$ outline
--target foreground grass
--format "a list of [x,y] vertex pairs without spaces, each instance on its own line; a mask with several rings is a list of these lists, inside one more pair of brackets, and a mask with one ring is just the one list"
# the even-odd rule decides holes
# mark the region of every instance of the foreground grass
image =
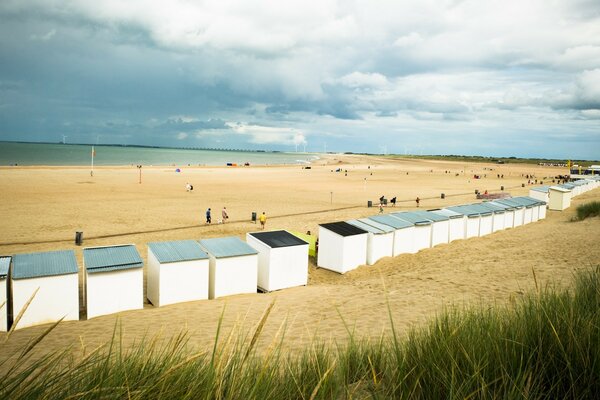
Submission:
[[359,340],[349,333],[348,344],[334,347],[316,342],[299,355],[288,355],[283,351],[281,335],[263,355],[255,355],[255,346],[271,308],[267,310],[251,335],[223,337],[218,328],[213,351],[194,353],[186,346],[185,335],[176,336],[165,346],[148,340],[127,350],[120,347],[117,334],[112,342],[92,352],[79,361],[73,361],[67,353],[52,353],[27,368],[28,349],[24,350],[14,366],[2,365],[10,371],[0,378],[0,398],[23,399],[53,398],[76,399],[118,398],[137,399],[221,399],[245,399],[446,398],[597,398],[600,389],[600,268],[577,272],[572,289],[562,290],[548,287],[526,296],[510,307],[475,308],[464,311],[449,310],[431,322],[426,328],[413,331],[405,338],[395,333],[375,341]]
[[576,209],[576,220],[583,220],[589,217],[593,217],[600,216],[600,202],[596,201],[580,205]]

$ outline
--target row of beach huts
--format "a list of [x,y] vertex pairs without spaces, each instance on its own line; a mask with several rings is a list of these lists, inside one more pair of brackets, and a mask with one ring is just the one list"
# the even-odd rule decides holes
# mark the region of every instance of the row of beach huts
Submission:
[[[382,258],[411,253],[455,240],[487,235],[500,230],[516,227],[546,218],[546,209],[563,210],[569,206],[571,197],[600,186],[599,178],[552,187],[530,189],[530,196],[509,198],[473,204],[452,206],[441,209],[380,214],[366,218],[319,224],[318,250],[315,254],[315,237],[280,230],[248,233],[245,241],[235,237],[148,243],[147,268],[146,298],[156,307],[182,302],[211,299],[237,294],[273,291],[308,284],[308,255],[316,255],[317,266],[343,274],[364,264],[372,265]],[[134,244],[83,248],[83,283],[79,285],[79,269],[74,250],[68,250],[0,256],[0,331],[7,331],[13,323],[17,329],[63,320],[78,320],[80,316],[80,296],[88,319],[121,311],[142,309],[144,301],[143,261]]]

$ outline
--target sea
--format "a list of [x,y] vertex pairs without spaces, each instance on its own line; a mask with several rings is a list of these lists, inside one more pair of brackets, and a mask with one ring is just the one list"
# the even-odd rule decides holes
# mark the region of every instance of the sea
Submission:
[[[319,158],[317,154],[311,153],[247,151],[191,149],[182,149],[150,147],[100,145],[94,147],[94,165],[101,166],[134,165],[159,166],[163,165],[172,166],[224,166],[228,164],[243,165],[247,163],[251,165],[307,164]],[[0,142],[0,166],[79,166],[90,165],[92,161],[92,145],[9,142]]]

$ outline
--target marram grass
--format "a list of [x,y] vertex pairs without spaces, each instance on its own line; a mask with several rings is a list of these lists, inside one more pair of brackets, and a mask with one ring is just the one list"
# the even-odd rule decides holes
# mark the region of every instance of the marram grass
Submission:
[[5,374],[0,376],[0,398],[26,399],[297,399],[404,398],[408,399],[471,398],[574,399],[597,398],[600,387],[600,267],[576,272],[571,289],[542,288],[505,307],[476,307],[463,310],[448,309],[424,328],[411,331],[405,338],[395,333],[375,340],[357,339],[350,330],[345,345],[331,346],[316,341],[299,354],[290,355],[283,350],[284,328],[265,352],[256,353],[256,344],[272,307],[268,307],[254,330],[242,336],[233,333],[223,336],[219,325],[213,350],[205,352],[195,352],[187,345],[185,333],[174,337],[166,344],[157,345],[156,341],[146,340],[124,350],[120,345],[118,328],[112,341],[75,361],[67,351],[51,353],[34,363],[27,362],[31,350],[43,337],[21,352],[13,365],[0,365]]
[[583,220],[589,217],[595,217],[600,216],[600,202],[595,201],[580,205],[576,209],[576,216],[575,220]]

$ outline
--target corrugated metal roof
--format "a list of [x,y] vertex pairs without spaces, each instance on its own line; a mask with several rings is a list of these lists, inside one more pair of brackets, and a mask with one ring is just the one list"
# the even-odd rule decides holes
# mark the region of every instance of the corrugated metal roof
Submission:
[[402,229],[412,227],[415,225],[404,220],[394,217],[391,215],[376,215],[374,216],[368,217],[368,219],[387,225],[396,229]]
[[429,225],[433,222],[431,220],[427,219],[415,212],[397,212],[390,214],[393,216],[404,220],[410,222],[414,225],[419,226]]
[[139,268],[143,266],[143,262],[137,250],[134,245],[120,245],[113,246],[90,248],[85,248],[83,251],[84,264],[86,269],[89,273],[103,272]]
[[377,235],[387,233],[379,229],[366,223],[356,220],[348,220],[347,223],[354,226],[359,228],[367,232],[372,233]]
[[566,187],[557,186],[553,186],[549,188],[552,190],[559,191],[559,192],[566,193],[571,192],[571,189],[565,188]]
[[531,208],[535,206],[537,206],[537,201],[532,202],[523,198],[519,197],[514,197],[506,200],[510,200],[518,204],[527,208]]
[[78,273],[78,268],[74,250],[63,250],[61,251],[42,252],[38,253],[20,254],[13,256],[13,262],[12,279],[24,279]]
[[536,187],[529,189],[531,190],[538,191],[536,192],[548,193],[549,189],[549,187],[547,186],[539,186],[541,187]]
[[515,209],[516,208],[512,206],[507,204],[500,203],[496,201],[489,201],[484,204],[493,204],[493,205],[504,209],[506,213],[507,212],[514,211]]
[[343,221],[339,221],[341,222],[337,222],[322,224],[320,226],[333,232],[341,236],[345,237],[358,235],[367,233],[367,231],[350,224]]
[[374,221],[374,220],[367,218],[361,218],[357,220],[363,223],[374,227],[388,233],[394,232],[395,230],[394,228],[388,225]]
[[[481,216],[487,216],[492,215],[495,211],[490,209],[490,208],[484,206],[480,203],[475,203],[468,205],[468,206],[475,210],[479,212]],[[503,210],[502,213],[504,212]]]
[[434,222],[439,222],[448,221],[449,217],[444,215],[436,214],[432,212],[424,210],[420,210],[418,211],[413,211],[413,213],[417,214],[425,218]]
[[208,254],[201,249],[197,241],[191,240],[186,240],[182,241],[158,242],[148,243],[149,248],[160,263],[170,263],[197,260],[208,259]]
[[506,211],[507,210],[503,207],[499,205],[491,203],[492,202],[484,202],[479,204],[482,206],[492,211],[496,214],[504,214]]
[[431,210],[430,212],[448,217],[449,219],[462,218],[464,217],[464,215],[448,209],[439,209],[437,210]]
[[521,196],[519,197],[513,198],[523,204],[529,204],[534,206],[545,205],[546,203],[544,201],[527,196]]
[[0,256],[0,279],[5,279],[8,275],[9,268],[11,260],[11,256]]
[[277,231],[259,232],[249,233],[249,234],[267,245],[272,248],[276,248],[296,246],[301,245],[307,245],[308,243],[300,238],[284,230],[279,230]]
[[222,238],[216,238],[200,240],[199,242],[201,247],[210,254],[217,258],[233,257],[240,256],[258,254],[257,250],[256,250],[246,243],[237,237],[226,237]]
[[480,217],[481,213],[477,210],[473,208],[468,205],[460,205],[456,206],[451,206],[446,208],[450,210],[471,218]]
[[508,199],[500,199],[493,201],[496,203],[504,204],[512,207],[515,209],[522,209],[524,206],[521,204],[517,202],[516,202],[510,198],[506,198]]

